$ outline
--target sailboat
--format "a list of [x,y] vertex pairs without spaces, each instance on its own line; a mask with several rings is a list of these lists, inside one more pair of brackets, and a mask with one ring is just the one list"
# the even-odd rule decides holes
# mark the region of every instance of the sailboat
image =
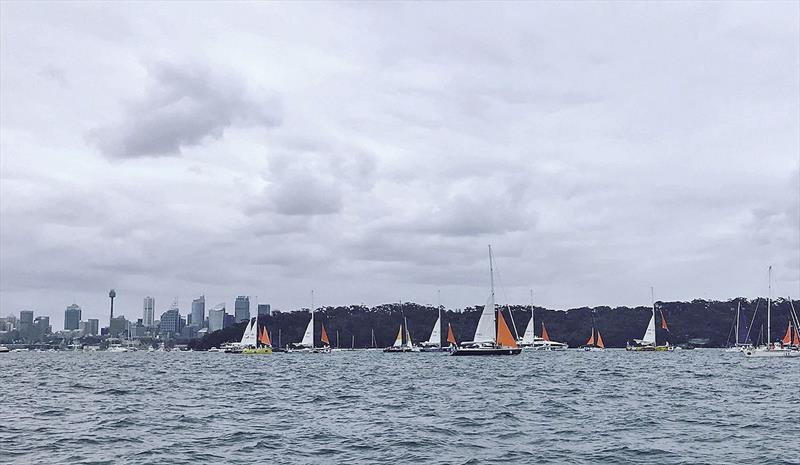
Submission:
[[453,348],[457,347],[458,344],[453,332],[451,325],[448,322],[448,328],[447,341],[449,346],[448,350],[452,350]]
[[407,319],[403,316],[403,321],[400,326],[397,336],[393,345],[382,350],[387,353],[394,353],[417,352],[421,351],[419,347],[414,347],[407,324]]
[[551,340],[547,332],[544,322],[542,322],[542,336],[535,336],[535,322],[533,304],[533,292],[531,289],[531,304],[530,302],[531,317],[522,338],[519,342],[519,345],[526,350],[554,351],[559,350],[564,350],[568,348],[567,344]]
[[495,306],[495,298],[493,268],[493,259],[491,245],[489,245],[490,293],[487,303],[484,307],[472,341],[462,343],[452,351],[450,355],[457,356],[500,355],[518,355],[522,350],[518,345],[503,317],[502,311]]
[[789,300],[791,306],[789,327],[786,334],[790,336],[789,341],[790,345],[785,345],[783,340],[776,342],[771,341],[771,276],[772,266],[770,266],[768,272],[768,291],[766,345],[753,348],[746,348],[743,353],[750,358],[773,357],[800,357],[800,350],[792,345],[791,343],[794,338],[792,334],[792,323],[794,323],[795,332],[798,325],[798,317],[790,298]]
[[604,351],[605,349],[604,343],[601,335],[599,330],[596,329],[593,320],[591,336],[588,341],[584,345],[578,348],[584,351]]
[[258,328],[258,316],[256,316],[252,324],[253,328],[249,331],[244,331],[248,338],[247,344],[242,351],[243,354],[263,354],[272,353],[272,346],[266,324],[261,327],[260,331]]
[[327,335],[324,328],[324,323],[322,326],[322,330],[321,341],[325,344],[321,347],[315,347],[314,336],[314,293],[312,290],[311,295],[311,310],[310,308],[311,317],[304,333],[303,339],[298,343],[293,343],[288,346],[287,352],[314,353],[318,353],[322,352],[326,353],[330,352],[330,347],[328,342]]
[[442,352],[447,351],[447,348],[442,346],[441,341],[442,310],[440,303],[438,306],[438,317],[436,322],[428,339],[428,341],[420,343],[420,352]]
[[749,348],[753,348],[749,341],[749,333],[747,320],[745,314],[741,310],[741,304],[740,300],[737,304],[735,327],[735,342],[733,346],[727,348],[725,352],[741,352]]
[[[647,327],[646,331],[642,339],[634,339],[634,344],[627,343],[626,350],[631,351],[673,351],[674,347],[667,342],[665,346],[658,346],[656,340],[656,329],[655,325],[656,315],[656,308],[654,298],[653,289],[651,286],[652,315]],[[662,312],[662,329],[667,329],[666,322]]]

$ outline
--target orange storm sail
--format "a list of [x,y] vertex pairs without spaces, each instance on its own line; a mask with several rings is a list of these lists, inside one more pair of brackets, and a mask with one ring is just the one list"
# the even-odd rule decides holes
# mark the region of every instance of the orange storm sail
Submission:
[[595,344],[595,340],[594,329],[593,327],[591,336],[589,339],[586,344],[588,346],[592,346]]
[[448,323],[448,327],[447,342],[454,345],[458,345],[454,335],[451,325]]
[[598,329],[597,333],[597,337],[596,346],[604,349],[604,343],[601,335]]
[[794,328],[794,340],[793,345],[798,346],[800,346],[800,332],[798,332],[798,329],[796,325]]
[[659,310],[661,315],[662,322],[661,324],[661,328],[668,331],[668,328],[666,320],[662,311]]
[[542,324],[542,339],[545,341],[550,341],[550,339],[544,323],[543,321]]
[[502,311],[498,311],[497,344],[502,347],[511,347],[516,348],[517,344],[503,316]]
[[330,345],[328,337],[325,329],[324,324],[322,324],[321,337],[320,339],[322,343],[326,345]]

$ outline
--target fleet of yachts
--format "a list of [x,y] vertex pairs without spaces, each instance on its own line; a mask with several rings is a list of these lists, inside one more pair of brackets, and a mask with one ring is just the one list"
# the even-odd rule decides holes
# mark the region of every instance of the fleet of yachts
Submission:
[[[447,325],[446,344],[442,344],[443,324],[440,305],[438,317],[427,341],[414,345],[408,326],[408,320],[403,317],[393,344],[383,349],[385,353],[441,352],[456,356],[480,356],[519,355],[523,350],[548,351],[567,350],[568,344],[551,340],[543,321],[541,325],[541,336],[535,336],[535,323],[532,303],[530,320],[522,337],[515,337],[506,321],[501,308],[496,305],[494,283],[494,259],[489,245],[490,292],[488,300],[484,306],[473,337],[468,341],[456,342],[451,325]],[[283,348],[273,348],[265,325],[259,325],[257,317],[251,319],[240,341],[215,350],[227,352],[251,354],[278,351],[305,353],[323,353],[338,350],[331,347],[324,324],[321,324],[320,345],[315,345],[313,291],[311,317],[302,340]],[[740,352],[749,357],[800,357],[800,340],[798,318],[792,305],[789,324],[784,339],[755,346],[746,342],[750,340],[749,331],[742,327],[743,313],[737,308],[736,343],[729,351]],[[636,352],[671,352],[682,349],[666,341],[659,346],[656,336],[657,310],[651,287],[652,313],[643,336],[627,344],[626,350]],[[589,352],[605,351],[602,335],[593,322],[590,337],[578,350]],[[770,266],[770,287],[767,305],[767,335],[765,341],[773,341],[769,329],[771,325],[771,270]],[[668,326],[663,314],[659,311],[661,329],[667,330]]]

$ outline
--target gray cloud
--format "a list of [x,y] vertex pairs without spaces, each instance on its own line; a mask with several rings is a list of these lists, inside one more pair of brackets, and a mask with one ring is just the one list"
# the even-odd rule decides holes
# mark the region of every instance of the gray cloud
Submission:
[[280,123],[280,106],[276,100],[251,95],[239,76],[222,73],[203,65],[186,65],[166,63],[155,63],[147,68],[151,81],[145,95],[139,99],[126,105],[122,119],[110,125],[101,126],[91,131],[89,137],[106,156],[113,158],[128,158],[179,155],[182,149],[199,145],[208,140],[220,139],[226,129],[236,125],[272,127]]
[[155,295],[160,308],[202,292],[215,303],[251,293],[281,309],[303,305],[312,286],[323,303],[379,303],[401,299],[432,302],[439,287],[446,306],[483,305],[487,283],[486,244],[495,246],[500,299],[526,303],[532,286],[538,304],[554,307],[648,303],[651,284],[663,300],[764,295],[766,266],[774,265],[775,288],[788,293],[800,287],[799,58],[798,10],[792,5],[718,4],[658,5],[561,3],[453,4],[241,4],[229,9],[210,4],[120,8],[113,4],[4,4],[0,22],[0,312],[11,313],[27,306],[59,318],[73,298],[95,317],[105,311],[107,287],[117,287],[120,312],[138,316],[143,295]]

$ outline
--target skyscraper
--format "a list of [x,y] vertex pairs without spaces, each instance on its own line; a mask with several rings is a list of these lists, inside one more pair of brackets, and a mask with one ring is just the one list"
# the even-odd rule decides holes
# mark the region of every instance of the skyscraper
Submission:
[[73,304],[68,306],[65,310],[64,323],[64,330],[75,330],[79,329],[81,318],[82,311],[80,306]]
[[148,296],[144,298],[143,305],[143,316],[142,320],[145,327],[152,327],[154,324],[154,313],[155,301],[153,297]]
[[234,314],[236,322],[247,321],[250,319],[250,307],[249,296],[237,296],[235,303],[235,310]]
[[161,314],[160,322],[160,333],[172,336],[179,335],[181,330],[181,316],[178,308],[172,308]]
[[91,335],[95,335],[95,336],[99,334],[99,319],[88,319],[86,323],[86,334]]
[[46,334],[51,333],[50,320],[48,316],[39,316],[34,319],[33,326],[33,339],[38,340],[42,340]]
[[24,340],[28,340],[32,338],[33,322],[33,311],[28,310],[20,311],[20,315],[17,329],[21,338]]
[[208,315],[208,332],[217,331],[223,329],[224,325],[225,313],[226,315],[225,303],[219,304],[213,308],[209,310]]
[[270,304],[258,304],[257,310],[259,316],[266,315],[268,316],[271,315],[271,308]]
[[192,301],[191,312],[191,317],[192,325],[198,328],[202,328],[204,326],[205,314],[205,300],[203,294],[200,297]]

